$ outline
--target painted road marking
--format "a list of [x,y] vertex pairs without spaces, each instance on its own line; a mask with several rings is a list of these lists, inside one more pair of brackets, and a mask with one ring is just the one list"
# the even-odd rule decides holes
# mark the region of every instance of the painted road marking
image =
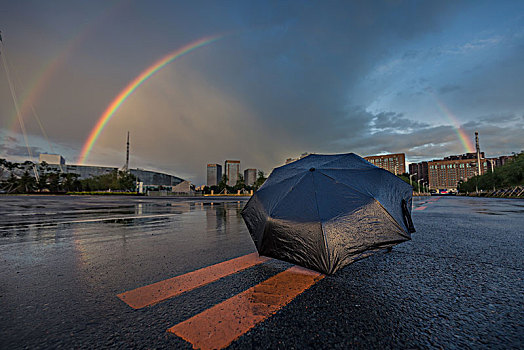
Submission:
[[434,197],[436,198],[432,198],[422,203],[423,205],[416,208],[413,210],[424,210],[428,207],[426,206],[437,201],[441,198],[439,197]]
[[220,349],[226,347],[256,325],[268,318],[290,302],[296,297],[322,279],[324,275],[318,272],[309,270],[298,266],[294,266],[241,293],[198,314],[166,330],[175,334],[192,344],[194,348],[209,349]]
[[270,258],[260,257],[256,252],[207,267],[165,280],[116,295],[124,302],[134,309],[138,309],[155,304],[188,291],[198,288],[227,276],[270,260]]

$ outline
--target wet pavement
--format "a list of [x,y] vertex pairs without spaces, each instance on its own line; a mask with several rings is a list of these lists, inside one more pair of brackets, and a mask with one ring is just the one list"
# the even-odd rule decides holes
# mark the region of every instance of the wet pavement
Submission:
[[[0,201],[0,349],[34,348],[192,348],[191,344],[168,330],[235,298],[256,286],[278,276],[292,265],[274,260],[257,263],[146,307],[134,309],[120,299],[119,294],[210,266],[254,253],[255,249],[240,215],[245,199],[200,199],[123,197],[1,196]],[[231,343],[232,348],[522,348],[524,341],[524,200],[450,197],[415,198],[414,223],[417,230],[412,240],[397,246],[389,253],[380,252],[346,267],[334,275],[315,280],[294,298]]]

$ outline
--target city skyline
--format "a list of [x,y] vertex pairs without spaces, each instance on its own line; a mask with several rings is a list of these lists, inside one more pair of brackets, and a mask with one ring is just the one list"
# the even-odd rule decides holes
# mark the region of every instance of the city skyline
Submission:
[[[59,1],[51,3],[21,1],[0,4],[0,26],[3,42],[0,49],[9,66],[33,153],[59,153],[70,163],[76,163],[94,132],[97,136],[85,164],[120,166],[125,159],[126,130],[132,134],[130,166],[164,171],[198,183],[206,183],[202,163],[218,159],[250,159],[245,168],[257,168],[267,173],[290,157],[303,153],[354,153],[364,156],[405,152],[408,163],[472,152],[474,130],[479,130],[486,157],[506,155],[523,150],[521,135],[524,128],[524,103],[520,97],[524,87],[520,78],[524,73],[524,4],[516,2],[476,3],[430,2],[417,6],[408,3],[322,4],[251,2],[232,2],[227,9],[210,2],[179,4],[159,1],[146,4],[133,1],[100,2]],[[28,159],[3,67],[0,71],[0,158],[18,160]],[[53,150],[48,144],[32,114],[34,107],[48,134]],[[96,128],[105,115],[106,124]]]

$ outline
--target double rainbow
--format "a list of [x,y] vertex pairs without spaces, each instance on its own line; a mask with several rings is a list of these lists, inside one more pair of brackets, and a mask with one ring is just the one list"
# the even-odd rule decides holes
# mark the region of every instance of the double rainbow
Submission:
[[[25,119],[30,113],[36,103],[42,96],[45,91],[59,69],[65,65],[67,60],[73,53],[92,33],[98,26],[120,9],[125,1],[121,0],[104,9],[94,18],[79,28],[76,34],[69,39],[61,51],[51,59],[46,62],[34,77],[30,84],[21,96],[20,114],[20,118]],[[8,124],[8,132],[14,135],[17,131],[19,114],[15,113],[11,116],[11,120]]]
[[440,109],[449,119],[453,123],[453,128],[458,137],[465,149],[467,153],[471,153],[475,152],[475,148],[472,141],[464,131],[461,126],[459,121],[443,102],[442,102],[434,95],[433,95],[436,101],[437,105]]
[[91,130],[90,134],[82,148],[81,154],[78,159],[78,164],[84,164],[102,131],[114,114],[126,100],[138,87],[152,76],[158,71],[174,60],[198,48],[202,47],[219,40],[223,36],[213,36],[200,39],[174,51],[165,56],[146,69],[127,85],[110,104],[99,119],[95,127]]

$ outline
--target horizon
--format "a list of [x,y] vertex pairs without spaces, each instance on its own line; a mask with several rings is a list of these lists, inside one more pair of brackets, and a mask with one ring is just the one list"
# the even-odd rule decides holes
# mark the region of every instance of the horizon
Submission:
[[[409,162],[406,158],[405,164],[406,172],[398,175],[409,174],[409,165],[424,162],[429,162],[442,160],[446,157],[459,156],[469,154],[474,154],[477,152],[465,152],[467,153],[460,154],[446,155],[441,158],[436,158],[424,160],[417,162]],[[110,165],[84,164],[70,163],[64,158],[66,165],[84,166],[101,167],[116,168],[120,170],[124,168],[118,166]],[[283,164],[275,165],[273,168],[267,172],[262,169],[254,168],[240,168],[239,174],[242,174],[244,170],[253,169],[259,171],[263,171],[265,176],[269,176],[274,169],[287,164],[286,161],[289,159],[285,159]],[[138,166],[136,167],[130,167],[128,169],[145,170],[163,173],[170,175],[179,177],[176,173],[172,173],[158,169],[153,168],[147,169]],[[524,150],[517,152],[511,152],[511,154],[506,154],[488,157],[485,155],[485,151],[479,151],[484,155],[484,159],[495,159],[507,156],[511,157],[524,152]],[[356,155],[368,161],[365,157],[380,156],[388,155],[388,153],[383,153],[385,154],[368,155],[364,156]],[[196,184],[189,180],[182,179],[190,182],[197,187],[206,186],[206,183]],[[206,166],[216,164],[221,165],[231,158],[222,161],[222,163],[207,163]],[[331,153],[311,153],[305,152],[309,155],[313,154],[322,155],[326,155]],[[62,155],[54,153],[40,153],[42,154],[63,156]],[[22,163],[29,160],[24,160],[16,161],[14,162]],[[299,158],[289,158],[295,161],[300,159],[300,155]],[[404,154],[402,153],[389,153],[390,154]],[[40,162],[36,160],[35,164],[39,164]],[[241,165],[243,160],[238,160]],[[353,153],[352,151],[347,153]],[[5,160],[9,161],[11,160],[7,159]]]

